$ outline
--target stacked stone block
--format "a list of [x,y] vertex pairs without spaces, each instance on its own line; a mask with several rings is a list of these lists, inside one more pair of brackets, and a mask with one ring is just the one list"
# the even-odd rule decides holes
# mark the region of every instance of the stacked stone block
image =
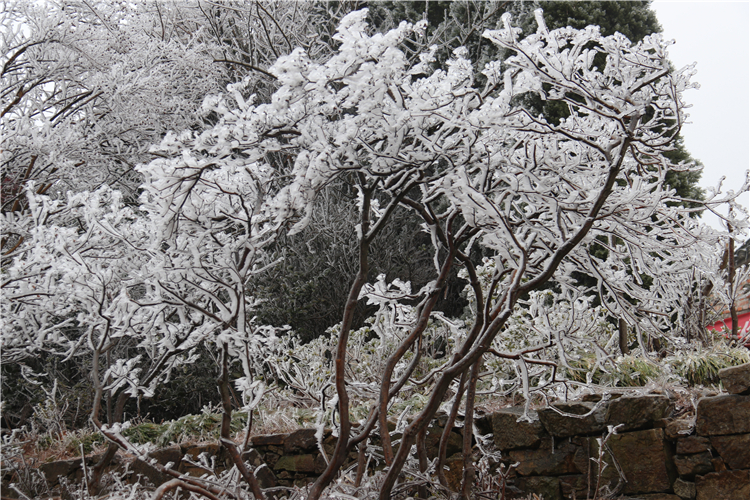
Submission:
[[628,498],[648,500],[750,500],[750,364],[721,370],[720,377],[728,394],[703,398],[699,401],[695,418],[670,419],[672,404],[667,396],[657,394],[620,397],[606,403],[587,401],[554,404],[549,408],[529,413],[530,421],[521,420],[522,408],[508,408],[489,415],[496,447],[502,452],[506,465],[517,464],[508,479],[508,488],[520,498],[531,493],[542,495],[545,500],[592,497],[597,489],[602,493],[613,492]]
[[[518,464],[509,477],[509,489],[519,496],[534,493],[542,495],[545,500],[556,500],[564,498],[585,498],[593,494],[596,489],[632,493],[668,492],[671,486],[667,460],[671,454],[663,435],[664,418],[670,409],[669,398],[659,395],[649,395],[638,397],[623,396],[609,403],[586,401],[554,404],[549,408],[530,413],[531,421],[519,420],[521,409],[510,408],[499,411],[491,415],[495,445],[507,459],[506,465]],[[606,435],[616,428],[618,433],[612,433],[603,441]]]

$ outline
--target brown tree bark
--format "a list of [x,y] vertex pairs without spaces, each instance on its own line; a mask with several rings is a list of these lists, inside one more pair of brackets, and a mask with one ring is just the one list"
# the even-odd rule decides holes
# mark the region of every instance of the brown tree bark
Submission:
[[[452,366],[444,371],[424,408],[406,429],[392,465],[387,473],[379,496],[379,500],[389,500],[397,478],[407,459],[417,434],[428,425],[433,418],[453,380],[481,358],[491,347],[491,343],[510,317],[518,300],[522,295],[538,288],[549,281],[563,260],[583,239],[591,230],[598,215],[611,193],[625,157],[625,153],[633,139],[625,138],[614,155],[608,152],[604,154],[611,161],[606,181],[589,211],[585,223],[556,250],[542,272],[533,277],[525,276],[528,257],[524,251],[520,262],[515,270],[511,283],[499,299],[489,316],[490,322],[483,328],[478,340],[469,337],[454,358]],[[629,129],[632,134],[641,115],[635,115],[629,118]],[[492,294],[487,300],[491,300]]]
[[735,264],[735,249],[734,240],[731,236],[732,231],[732,227],[729,226],[730,237],[728,247],[728,273],[727,280],[729,287],[730,293],[732,296],[729,310],[732,321],[731,333],[731,337],[733,340],[738,338],[739,330],[739,323],[736,302],[733,297],[734,293],[734,282],[736,273]]
[[446,457],[449,437],[453,429],[463,396],[465,388],[466,376],[466,372],[464,372],[459,381],[456,395],[439,443],[436,471],[439,481],[444,488],[449,488],[448,482],[445,476],[444,465]]
[[359,270],[355,279],[351,286],[345,309],[337,346],[335,362],[335,388],[339,398],[338,405],[340,422],[339,427],[339,436],[332,456],[325,470],[314,483],[308,495],[308,500],[319,499],[323,491],[333,480],[345,461],[349,450],[349,442],[351,427],[349,412],[349,400],[345,381],[346,349],[354,315],[354,311],[362,288],[366,282],[369,265],[368,261],[370,241],[367,237],[370,225],[370,204],[373,188],[368,189],[363,186],[363,199],[361,213],[361,232],[363,236],[360,240],[359,251]]
[[223,346],[222,359],[221,376],[218,381],[219,390],[222,400],[222,407],[223,409],[221,427],[221,437],[220,442],[228,451],[233,462],[244,479],[248,484],[254,497],[259,500],[265,500],[256,477],[245,465],[235,443],[231,440],[231,421],[232,409],[231,396],[229,388],[228,361],[228,347],[225,343]]
[[[89,492],[93,495],[97,495],[100,488],[101,479],[106,468],[112,461],[120,447],[114,441],[109,441],[106,451],[92,469],[91,476],[88,480]],[[123,390],[117,396],[112,415],[112,420],[107,424],[121,423],[124,411],[124,407],[129,397]]]
[[619,345],[620,351],[622,355],[628,355],[630,352],[629,347],[627,342],[628,336],[628,327],[626,322],[624,318],[620,318],[618,322],[619,338]]
[[474,409],[477,381],[482,362],[482,355],[472,366],[467,392],[466,405],[463,432],[463,458],[464,456],[462,482],[460,496],[460,500],[470,500],[471,496],[471,488],[473,484],[475,475],[475,467],[472,455],[473,421],[474,417]]

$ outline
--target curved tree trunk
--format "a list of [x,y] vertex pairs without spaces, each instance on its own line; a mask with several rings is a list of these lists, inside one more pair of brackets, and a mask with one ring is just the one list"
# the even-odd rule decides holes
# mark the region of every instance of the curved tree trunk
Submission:
[[[91,476],[88,480],[88,485],[89,493],[96,496],[99,492],[101,479],[105,470],[111,463],[117,452],[120,447],[115,443],[110,441],[105,452],[97,463],[93,468],[91,472]],[[122,423],[122,419],[124,412],[124,407],[129,397],[124,391],[118,394],[112,415],[112,421],[107,423],[111,426],[114,423]]]

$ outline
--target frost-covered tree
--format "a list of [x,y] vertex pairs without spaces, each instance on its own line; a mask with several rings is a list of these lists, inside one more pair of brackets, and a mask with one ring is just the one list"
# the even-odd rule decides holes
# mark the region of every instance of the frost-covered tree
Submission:
[[[237,168],[238,162],[291,176],[261,211],[298,231],[312,218],[315,198],[333,179],[348,178],[357,191],[359,266],[347,300],[334,358],[339,440],[326,471],[311,490],[310,498],[318,497],[335,476],[350,451],[379,427],[387,471],[380,497],[387,498],[415,443],[423,472],[428,468],[422,445],[427,425],[457,380],[465,390],[468,423],[479,367],[487,353],[515,361],[527,388],[529,365],[553,366],[546,383],[561,382],[553,368],[566,365],[564,355],[555,362],[530,355],[552,348],[565,352],[569,334],[580,326],[573,315],[565,329],[551,323],[541,344],[516,351],[498,352],[492,344],[502,337],[523,296],[554,280],[560,288],[553,301],[580,309],[584,291],[573,277],[578,270],[594,276],[604,306],[610,313],[624,318],[637,333],[673,331],[679,296],[687,289],[696,242],[719,236],[691,221],[675,193],[663,185],[667,171],[691,167],[671,164],[665,156],[682,124],[682,92],[690,88],[690,70],[670,72],[664,41],[656,34],[635,45],[621,35],[603,37],[596,28],[547,30],[539,13],[537,33],[521,41],[506,17],[506,29],[484,34],[514,56],[486,65],[487,86],[482,92],[473,87],[474,72],[465,52],[457,50],[446,71],[432,71],[429,53],[412,65],[401,48],[420,27],[405,24],[385,34],[367,35],[364,11],[345,17],[335,37],[342,45],[325,63],[315,63],[300,49],[281,59],[270,69],[282,85],[268,104],[256,105],[243,101],[206,135],[185,138],[184,164],[207,174]],[[435,246],[435,280],[411,298],[420,302],[402,338],[381,369],[377,401],[355,431],[350,423],[349,387],[345,372],[352,313],[366,283],[371,244],[399,206],[418,215]],[[462,264],[471,284],[476,313],[467,334],[427,382],[432,388],[427,404],[405,429],[398,450],[392,450],[386,423],[391,402],[410,379],[415,364],[402,362],[407,351],[419,358],[422,336],[451,268]],[[519,99],[529,92],[566,105],[570,116],[553,123],[518,106]],[[492,254],[493,268],[489,289],[484,290],[468,253],[475,244]],[[592,244],[606,247],[606,257],[598,258],[591,254]],[[467,462],[464,497],[471,482],[471,464]],[[740,228],[744,223],[739,215],[732,223]],[[197,172],[184,179],[195,183]]]
[[[502,26],[501,16],[506,10],[511,13],[524,35],[536,32],[533,10],[539,7],[545,8],[545,19],[550,29],[570,26],[580,29],[588,25],[599,25],[604,36],[620,32],[634,42],[662,30],[648,2],[496,2],[463,0],[454,2],[329,2],[314,4],[318,12],[369,7],[368,18],[371,28],[382,33],[394,28],[403,20],[416,22],[425,16],[428,21],[424,36],[416,37],[403,48],[410,61],[418,60],[419,53],[434,45],[438,46],[431,67],[445,69],[453,50],[465,46],[475,71],[474,87],[479,89],[487,82],[481,71],[490,60],[503,60],[509,52],[481,36],[486,29],[496,29]],[[318,211],[328,213],[295,237],[287,239],[284,264],[258,282],[258,292],[267,299],[260,311],[262,317],[273,324],[290,324],[305,338],[320,335],[340,317],[342,296],[332,291],[329,284],[340,281],[347,267],[355,265],[354,259],[335,251],[342,247],[338,242],[348,234],[346,228],[336,224],[340,217],[354,216],[345,203],[335,204],[343,189],[331,189],[319,202]],[[429,245],[424,245],[423,235],[413,231],[419,222],[408,214],[403,214],[399,228],[407,228],[403,233],[393,232],[386,238],[414,250],[401,258],[392,259],[382,246],[373,255],[369,279],[374,280],[378,274],[384,273],[392,279],[410,273],[414,284],[420,287],[429,281]],[[701,205],[690,200],[701,200],[703,195],[698,183],[700,169],[669,171],[664,180],[675,189],[683,204],[695,208]],[[525,95],[524,106],[533,114],[543,113],[547,120],[555,123],[567,114],[567,107],[559,101],[543,101],[534,95]],[[466,304],[458,292],[462,287],[459,280],[454,277],[449,280],[447,293],[436,307],[447,313],[454,314]],[[694,162],[679,138],[673,142],[674,151],[666,153],[672,163]],[[319,26],[324,35],[335,27],[337,20]],[[594,282],[593,277],[578,276],[588,286]],[[360,325],[364,316],[358,313],[354,323]],[[312,241],[315,254],[308,252],[307,243]],[[476,250],[475,263],[479,262],[480,252]]]
[[[267,100],[275,88],[275,77],[266,71],[275,58],[303,42],[312,53],[324,53],[327,46],[310,35],[316,24],[308,5],[295,2],[264,2],[241,8],[196,2],[74,2],[48,2],[43,6],[25,2],[6,2],[2,14],[3,23],[2,110],[2,211],[7,218],[2,237],[3,267],[25,251],[24,239],[43,221],[30,217],[25,185],[34,182],[34,193],[58,200],[109,185],[122,192],[124,202],[136,204],[142,177],[135,167],[156,157],[148,150],[171,130],[196,129],[217,118],[209,113],[199,113],[204,96],[218,93],[234,79],[250,75],[244,92],[262,94]],[[38,365],[50,359],[38,358]]]
[[[443,480],[441,460],[430,464],[425,451],[426,429],[439,409],[447,409],[451,423],[464,408],[464,476],[460,497],[470,498],[474,469],[471,457],[473,407],[484,366],[499,360],[513,367],[513,380],[525,394],[575,385],[566,375],[575,369],[575,350],[584,346],[603,367],[617,344],[617,332],[600,324],[607,314],[622,318],[634,332],[646,357],[645,335],[676,336],[686,323],[682,300],[694,290],[696,268],[711,276],[716,246],[725,235],[698,224],[664,181],[668,172],[694,168],[670,162],[667,155],[684,119],[683,93],[691,88],[692,70],[670,71],[665,42],[656,34],[634,44],[622,35],[603,36],[596,27],[549,30],[537,11],[538,31],[522,40],[506,15],[503,28],[483,35],[510,56],[484,66],[485,86],[480,91],[466,50],[456,49],[443,70],[431,67],[436,48],[413,59],[408,55],[426,25],[405,23],[386,33],[369,34],[364,10],[346,15],[333,37],[339,47],[330,57],[315,61],[300,47],[268,67],[279,87],[267,102],[245,95],[252,76],[205,100],[202,111],[214,120],[203,130],[168,134],[154,151],[160,158],[139,168],[144,177],[138,209],[111,208],[119,231],[97,222],[77,228],[73,214],[59,226],[69,231],[61,247],[26,242],[13,258],[14,279],[2,285],[13,293],[19,333],[24,331],[27,293],[55,293],[64,269],[80,272],[80,296],[100,305],[97,311],[75,318],[97,335],[110,335],[110,324],[133,332],[143,349],[182,355],[173,334],[189,344],[209,343],[220,355],[224,419],[221,442],[232,452],[237,472],[255,497],[263,495],[227,432],[230,415],[228,363],[236,358],[244,373],[235,382],[249,408],[263,392],[254,362],[280,349],[273,329],[253,324],[254,297],[248,292],[255,278],[276,261],[272,249],[282,232],[299,235],[313,220],[320,195],[335,181],[349,186],[358,216],[352,230],[357,257],[341,322],[334,330],[331,378],[315,382],[321,390],[319,429],[333,421],[339,438],[326,469],[309,491],[309,499],[321,498],[354,448],[367,449],[377,436],[386,467],[377,482],[380,498],[389,498],[405,465]],[[432,247],[433,280],[416,292],[402,280],[368,282],[372,250],[401,212],[417,218]],[[371,342],[353,323],[357,302],[365,298],[378,308],[368,328],[380,340],[368,372],[348,370],[353,338]],[[469,284],[470,311],[463,321],[442,317],[435,308],[451,273],[459,269]],[[125,369],[141,361],[126,357],[112,362],[103,389],[116,383],[142,394],[148,389],[140,374]],[[399,446],[393,445],[387,423],[407,394],[418,391],[424,404],[402,428]],[[747,216],[733,200],[748,189],[747,181],[737,192],[710,193],[704,205],[732,204],[727,222],[739,233],[747,228]],[[527,95],[561,103],[569,113],[560,120],[548,120],[522,106]],[[206,495],[230,494],[240,484],[220,485],[178,476],[176,483]],[[140,256],[130,269],[116,253],[122,246],[105,244],[114,233]],[[97,424],[110,441],[140,454],[120,433],[121,427]],[[86,256],[68,249],[79,233],[99,238]],[[164,339],[150,339],[136,325],[160,316]],[[444,325],[440,350],[424,372],[422,363],[437,335],[436,323]],[[594,287],[582,286],[576,276],[582,272],[594,278]],[[28,232],[52,239],[53,225]],[[488,258],[478,267],[471,253],[477,247]],[[597,291],[601,305],[593,310],[587,295]],[[95,194],[80,198],[84,206],[97,206]],[[294,375],[313,380],[303,366]],[[47,267],[58,254],[61,267]],[[44,335],[60,338],[60,327]],[[353,417],[354,404],[366,409]]]
[[[42,217],[32,212],[29,195],[41,196],[50,203],[83,203],[81,193],[108,186],[118,189],[120,203],[134,203],[141,179],[134,166],[154,158],[147,150],[171,129],[180,130],[200,125],[203,119],[196,114],[206,94],[218,92],[226,76],[221,64],[216,64],[201,37],[200,25],[167,13],[164,5],[142,2],[115,4],[108,2],[47,2],[43,4],[24,2],[5,2],[2,11],[2,55],[0,124],[2,192],[1,206],[2,218],[2,267],[5,272],[15,259],[25,259],[29,241],[37,241],[37,234],[47,223],[54,227],[78,226],[78,231],[88,231],[87,225],[58,206]],[[38,355],[19,361],[37,372],[48,371],[51,378],[74,365],[85,372],[92,361],[84,357]],[[26,404],[36,404],[35,397],[26,398],[13,391],[5,391],[6,419]],[[84,402],[91,397],[86,376],[73,376],[71,384],[60,384],[61,391],[74,384],[82,388]],[[54,307],[39,315],[39,322],[55,311]],[[16,369],[20,364],[3,366],[3,372]],[[42,393],[31,384],[24,385],[34,393]],[[5,385],[15,377],[3,376]]]
[[152,159],[147,150],[169,130],[180,130],[198,125],[195,114],[206,94],[219,92],[224,77],[221,65],[214,63],[200,37],[201,29],[185,25],[179,35],[169,36],[158,30],[159,15],[142,5],[76,2],[38,4],[26,2],[11,2],[4,6],[2,42],[4,58],[0,83],[4,103],[1,113],[2,142],[3,212],[19,210],[23,205],[23,184],[34,180],[39,194],[63,195],[68,191],[92,190],[102,185],[112,185],[131,197],[140,181],[135,171],[136,164]]
[[[90,366],[90,379],[94,394],[91,408],[85,408],[95,425],[115,425],[122,422],[124,406],[130,397],[152,396],[155,387],[168,378],[171,368],[189,359],[200,329],[198,324],[179,324],[170,319],[175,313],[173,306],[156,299],[147,307],[142,307],[134,298],[146,301],[154,299],[154,287],[145,286],[138,278],[147,276],[153,263],[148,248],[153,232],[148,220],[123,204],[122,194],[105,186],[92,193],[87,192],[71,195],[63,201],[36,194],[32,182],[27,189],[28,211],[26,217],[13,219],[13,213],[6,214],[6,228],[21,233],[33,224],[14,250],[12,261],[4,267],[2,285],[3,341],[2,362],[20,365],[23,376],[34,383],[46,383],[45,374],[38,374],[40,361],[56,356],[63,362],[82,357],[84,366]],[[113,444],[95,468],[92,485],[97,484],[102,471],[117,450]]]
[[[239,361],[245,377],[235,381],[250,411],[264,390],[256,381],[264,342],[273,342],[274,328],[256,325],[250,318],[254,300],[246,295],[248,280],[269,263],[263,248],[275,238],[276,219],[260,212],[271,183],[268,170],[251,168],[238,159],[234,173],[199,164],[179,149],[178,160],[159,160],[143,168],[142,202],[137,210],[124,204],[121,193],[105,186],[95,191],[68,195],[65,202],[34,193],[33,184],[26,191],[32,227],[16,247],[11,262],[4,268],[3,295],[3,362],[19,364],[29,380],[37,375],[27,361],[55,355],[66,360],[79,356],[90,359],[94,396],[90,420],[108,436],[116,436],[123,423],[124,406],[130,398],[152,397],[157,387],[167,382],[173,368],[194,361],[197,346],[214,348],[222,361],[220,390],[230,416],[228,357]],[[96,491],[101,473],[122,443],[113,437],[108,449],[94,469],[88,485]],[[30,226],[29,221],[13,219],[11,212],[5,220],[10,229],[18,221],[18,233]],[[176,138],[169,136],[162,142],[161,153],[168,157]],[[229,438],[228,420],[222,430],[222,437]],[[236,452],[230,439],[224,445]],[[202,138],[209,142],[216,138],[206,134]]]

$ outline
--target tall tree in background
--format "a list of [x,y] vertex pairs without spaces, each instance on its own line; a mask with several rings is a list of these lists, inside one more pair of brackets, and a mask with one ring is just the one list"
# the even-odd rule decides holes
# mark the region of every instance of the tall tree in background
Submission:
[[4,105],[1,111],[3,199],[2,212],[19,211],[23,206],[23,184],[30,181],[35,183],[37,192],[53,194],[94,189],[102,185],[110,185],[132,196],[140,181],[134,166],[151,159],[148,149],[168,131],[194,127],[201,123],[196,114],[206,94],[220,91],[226,78],[220,66],[213,63],[193,23],[176,23],[183,29],[168,33],[159,23],[157,13],[135,4],[118,6],[101,3],[92,6],[84,2],[51,3],[41,6],[27,1],[6,5],[3,14],[3,44],[5,56],[1,78]]
[[[37,246],[45,229],[60,228],[59,236],[81,233],[77,253],[90,254],[96,247],[114,250],[101,261],[104,268],[126,249],[115,249],[124,239],[86,244],[103,237],[100,222],[86,214],[97,213],[99,201],[91,201],[91,212],[84,209],[87,191],[117,189],[111,204],[134,203],[142,180],[135,165],[154,159],[148,150],[169,131],[196,128],[204,121],[198,112],[206,95],[221,91],[227,77],[221,65],[213,63],[197,24],[181,16],[166,4],[129,3],[120,5],[71,1],[63,3],[5,2],[2,14],[2,71],[0,78],[3,106],[0,112],[0,169],[2,177],[2,268],[7,280],[3,283],[5,298],[17,295],[9,291],[16,279],[48,269],[31,264],[14,279],[7,274],[14,264],[23,264],[30,248]],[[113,272],[114,277],[92,278],[92,289],[102,293],[80,299],[64,286],[46,298],[27,299],[34,311],[20,321],[18,302],[4,301],[4,316],[18,319],[7,323],[9,329],[43,340],[49,327],[63,332],[61,339],[83,339],[91,323],[89,313],[106,310],[104,303],[118,296],[121,272]],[[25,354],[11,354],[11,344],[4,340],[5,359],[14,359],[14,364],[3,364],[3,385],[19,382],[19,373],[44,373],[59,378],[58,392],[88,405],[96,381],[80,375],[91,370],[91,356],[29,342]],[[43,397],[38,385],[30,384],[4,392],[5,424],[23,424],[29,412],[25,410]],[[104,392],[103,399],[111,409],[118,392]],[[50,200],[31,206],[33,196],[48,196]],[[135,267],[125,257],[117,266]],[[71,411],[69,425],[80,425]],[[91,306],[91,300],[98,301],[102,309]],[[112,347],[106,340],[99,346]]]

